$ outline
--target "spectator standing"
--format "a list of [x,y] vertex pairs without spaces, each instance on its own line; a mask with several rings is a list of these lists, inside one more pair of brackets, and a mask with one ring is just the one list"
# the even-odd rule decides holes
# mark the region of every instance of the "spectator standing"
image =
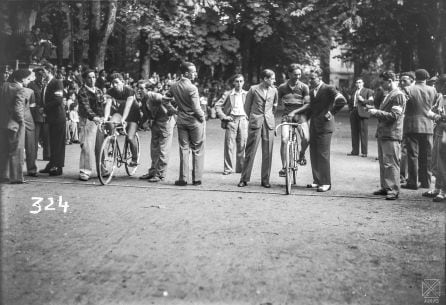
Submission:
[[46,118],[49,125],[50,149],[50,160],[46,167],[42,170],[40,170],[40,173],[49,173],[50,176],[55,176],[62,175],[65,159],[66,114],[63,102],[63,85],[61,80],[54,77],[53,71],[53,67],[50,63],[46,63],[43,67],[47,78],[47,83],[43,91],[43,96]]
[[174,97],[178,112],[177,124],[179,145],[180,149],[180,166],[179,179],[175,181],[175,185],[182,186],[187,185],[189,172],[189,154],[192,153],[192,185],[201,185],[202,181],[204,161],[205,125],[205,115],[201,107],[199,95],[197,87],[192,82],[197,78],[197,73],[195,65],[189,62],[181,63],[180,69],[181,73],[181,78],[170,86],[168,95]]
[[376,135],[378,143],[378,156],[380,167],[380,182],[381,188],[373,193],[376,195],[382,195],[386,196],[386,200],[394,200],[398,198],[400,190],[400,151],[403,127],[403,120],[406,101],[405,97],[398,87],[397,80],[397,76],[391,71],[387,71],[380,74],[381,86],[389,92],[380,106],[379,110],[373,108],[369,109],[370,114],[379,120]]
[[245,161],[243,167],[240,181],[238,187],[245,187],[250,180],[255,156],[260,140],[262,140],[262,157],[261,180],[261,185],[266,188],[270,188],[270,175],[271,171],[275,121],[274,114],[278,104],[278,94],[277,90],[274,86],[275,80],[275,74],[271,69],[266,69],[261,72],[260,76],[261,80],[260,84],[252,86],[249,90],[246,97],[244,110],[249,120],[247,142],[245,152]]
[[359,155],[359,149],[361,145],[361,157],[367,157],[368,151],[368,120],[370,115],[367,111],[366,105],[372,105],[374,100],[372,90],[364,87],[364,80],[360,77],[355,80],[355,89],[349,100],[348,104],[350,112],[351,137],[352,143],[352,151],[347,155],[351,156],[355,156]]
[[420,69],[415,71],[416,82],[413,86],[405,87],[404,91],[408,97],[404,120],[404,135],[406,140],[408,161],[408,176],[407,183],[400,187],[410,189],[418,189],[420,181],[422,188],[430,188],[432,171],[431,166],[433,138],[433,124],[432,119],[428,116],[436,96],[436,90],[432,87],[426,85],[426,81],[429,77],[429,73],[425,69]]
[[3,183],[19,184],[24,183],[23,172],[25,133],[25,117],[26,99],[24,87],[31,81],[32,73],[27,69],[20,69],[13,72],[12,77],[13,81],[4,83],[1,88],[0,95],[0,182]]
[[[224,168],[223,175],[228,175],[235,171],[237,173],[241,173],[245,159],[245,150],[248,132],[248,123],[246,114],[244,108],[247,92],[243,89],[244,81],[244,77],[240,74],[236,74],[233,78],[233,89],[224,93],[224,95],[215,103],[216,112],[221,121],[222,128],[225,129],[224,150]],[[236,146],[236,158],[234,163],[234,146]]]

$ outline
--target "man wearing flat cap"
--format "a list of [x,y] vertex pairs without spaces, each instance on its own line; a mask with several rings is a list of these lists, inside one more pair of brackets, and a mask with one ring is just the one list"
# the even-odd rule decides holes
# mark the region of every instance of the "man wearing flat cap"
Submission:
[[432,174],[431,167],[432,150],[433,142],[433,122],[430,113],[436,94],[435,88],[426,85],[426,81],[429,77],[429,73],[423,69],[419,69],[415,71],[415,84],[407,87],[403,89],[408,98],[405,113],[403,131],[406,142],[407,149],[408,169],[408,174],[407,183],[400,187],[415,190],[419,188],[418,181],[422,188],[429,188],[431,183],[431,178]]
[[13,72],[12,77],[12,82],[7,82],[3,84],[0,90],[0,181],[2,183],[9,182],[12,184],[19,184],[24,183],[23,173],[25,134],[25,126],[26,122],[25,113],[26,107],[29,107],[27,97],[27,93],[24,87],[29,83],[34,74],[28,69],[20,69]]

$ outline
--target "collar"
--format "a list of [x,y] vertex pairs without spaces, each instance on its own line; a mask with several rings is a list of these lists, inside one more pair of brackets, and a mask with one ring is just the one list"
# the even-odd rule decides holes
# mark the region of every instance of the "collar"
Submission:
[[85,84],[84,87],[89,91],[93,93],[96,93],[96,89],[97,89],[94,85],[92,88],[88,86]]
[[233,88],[230,93],[230,95],[242,94],[244,91],[242,88],[239,92],[236,92],[234,88]]
[[324,83],[322,80],[318,86],[314,88],[314,91],[318,91],[320,88]]
[[18,87],[23,88],[24,87],[22,83],[16,81],[12,82],[18,86]]

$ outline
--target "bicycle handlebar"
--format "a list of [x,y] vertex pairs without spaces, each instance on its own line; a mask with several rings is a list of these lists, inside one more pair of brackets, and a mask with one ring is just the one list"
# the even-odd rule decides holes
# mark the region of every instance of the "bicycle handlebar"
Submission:
[[285,125],[289,126],[293,126],[298,127],[302,125],[301,123],[293,123],[289,122],[285,122],[283,123],[282,123],[276,126],[275,131],[275,135],[277,135],[277,131],[279,128],[280,127]]
[[128,135],[127,134],[125,127],[126,123],[125,121],[121,123],[116,122],[112,121],[103,121],[99,124],[98,128],[102,131],[100,132],[104,132],[104,125],[108,124],[113,125],[114,128],[116,128],[120,134],[124,135]]

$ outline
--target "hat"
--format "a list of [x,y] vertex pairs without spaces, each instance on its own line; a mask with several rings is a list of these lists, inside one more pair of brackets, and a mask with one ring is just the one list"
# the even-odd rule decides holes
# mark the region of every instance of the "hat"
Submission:
[[51,63],[47,62],[42,65],[42,66],[45,70],[50,71],[51,71],[55,68],[54,67]]
[[424,69],[419,69],[415,71],[415,74],[416,80],[421,80],[421,81],[429,79],[430,75],[429,75],[428,71],[427,71]]
[[37,67],[32,70],[34,73],[38,73],[39,72],[44,71],[44,68],[42,67]]
[[21,81],[26,78],[30,75],[31,75],[31,71],[28,69],[17,69],[19,70],[15,70],[12,74],[12,77],[14,80]]

